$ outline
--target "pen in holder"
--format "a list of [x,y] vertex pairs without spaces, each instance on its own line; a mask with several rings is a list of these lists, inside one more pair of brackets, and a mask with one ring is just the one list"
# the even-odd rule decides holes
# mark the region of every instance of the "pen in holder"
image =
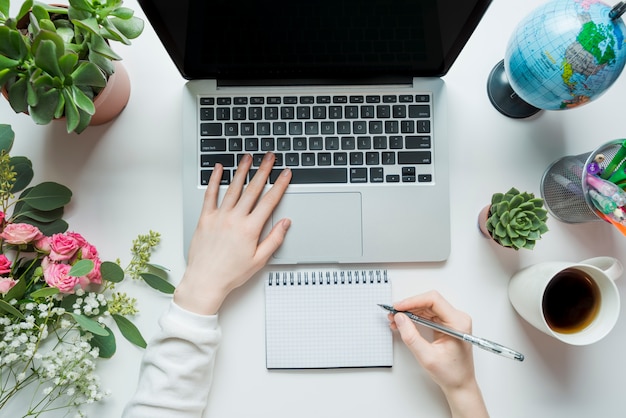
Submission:
[[550,165],[543,174],[540,188],[542,197],[550,214],[560,221],[568,223],[581,223],[600,220],[604,220],[617,226],[615,221],[619,222],[617,212],[621,212],[619,201],[613,206],[614,201],[610,199],[615,193],[611,194],[610,190],[622,193],[621,187],[604,178],[624,170],[623,163],[626,156],[626,141],[622,139],[608,142],[590,152],[561,158]]

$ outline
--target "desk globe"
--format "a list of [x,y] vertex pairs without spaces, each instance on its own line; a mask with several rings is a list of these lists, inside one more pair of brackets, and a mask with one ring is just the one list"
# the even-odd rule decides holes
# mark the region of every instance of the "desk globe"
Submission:
[[537,8],[518,24],[508,43],[504,59],[495,66],[489,77],[487,87],[489,97],[494,107],[506,116],[517,118],[529,117],[541,110],[560,110],[573,108],[594,100],[607,90],[619,76],[626,63],[626,27],[620,16],[626,11],[626,5],[622,1],[613,7],[599,0],[553,0]]

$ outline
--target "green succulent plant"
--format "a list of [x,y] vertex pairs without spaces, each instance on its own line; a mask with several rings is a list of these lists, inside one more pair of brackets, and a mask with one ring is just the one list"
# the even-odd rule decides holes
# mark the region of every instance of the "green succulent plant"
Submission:
[[519,250],[520,248],[533,249],[535,244],[548,229],[546,225],[547,212],[544,208],[544,200],[536,197],[532,193],[520,192],[514,187],[505,193],[496,193],[492,195],[491,204],[486,226],[492,238],[502,246]]
[[28,113],[37,124],[47,124],[54,120],[65,116],[67,131],[80,133],[87,127],[95,111],[93,99],[106,86],[107,80],[114,72],[114,61],[122,59],[110,48],[109,41],[116,41],[127,45],[143,32],[144,21],[134,16],[133,10],[122,6],[122,0],[70,0],[67,8],[54,6],[27,0],[22,5],[16,17],[9,17],[10,0],[0,0],[0,87],[5,89],[10,104],[14,111]]

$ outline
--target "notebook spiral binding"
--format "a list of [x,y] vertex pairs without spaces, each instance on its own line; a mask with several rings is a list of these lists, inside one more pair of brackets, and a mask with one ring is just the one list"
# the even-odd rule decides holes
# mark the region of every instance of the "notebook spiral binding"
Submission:
[[387,270],[342,270],[340,271],[326,271],[270,272],[268,280],[268,286],[288,286],[317,285],[322,286],[342,284],[361,284],[388,283],[388,279]]

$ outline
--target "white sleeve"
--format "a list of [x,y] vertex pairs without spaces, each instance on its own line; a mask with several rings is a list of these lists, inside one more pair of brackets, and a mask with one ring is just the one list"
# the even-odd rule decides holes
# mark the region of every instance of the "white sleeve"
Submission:
[[136,392],[122,414],[124,418],[158,418],[162,417],[173,418],[201,417],[205,408],[212,379],[215,356],[221,337],[221,333],[217,315],[207,316],[198,315],[183,309],[172,302],[160,320],[161,330],[149,344],[142,360],[138,384]]

